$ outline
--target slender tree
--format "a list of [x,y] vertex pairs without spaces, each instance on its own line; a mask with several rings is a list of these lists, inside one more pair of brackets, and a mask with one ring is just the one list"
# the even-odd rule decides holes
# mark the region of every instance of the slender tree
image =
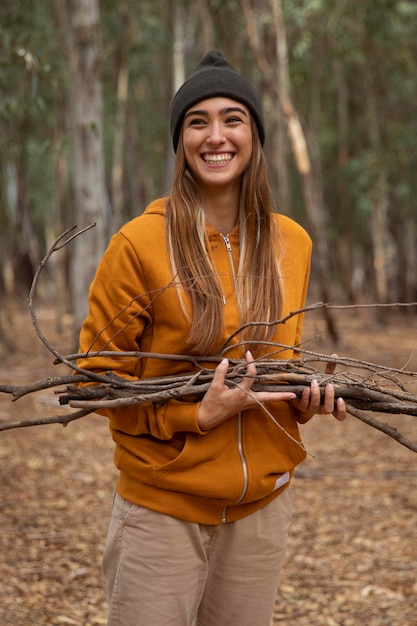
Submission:
[[122,25],[121,34],[117,51],[117,101],[116,118],[114,126],[113,147],[113,157],[111,170],[112,232],[116,232],[127,219],[125,208],[124,181],[124,161],[125,141],[127,129],[127,123],[129,83],[129,55],[132,38],[132,22],[131,15],[127,0],[120,0],[118,10],[120,21]]
[[76,336],[87,311],[88,290],[96,268],[103,253],[107,237],[108,203],[105,181],[103,138],[101,70],[102,53],[99,5],[97,0],[56,0],[59,4],[59,8],[66,21],[65,28],[71,80],[71,106],[72,116],[71,123],[73,142],[73,191],[76,224],[80,229],[95,223],[96,227],[83,237],[76,238],[72,246],[71,261],[71,287],[74,321],[74,331]]

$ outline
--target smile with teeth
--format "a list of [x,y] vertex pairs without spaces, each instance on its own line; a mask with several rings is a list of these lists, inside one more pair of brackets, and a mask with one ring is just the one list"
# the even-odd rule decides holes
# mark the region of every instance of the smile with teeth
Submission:
[[218,165],[224,164],[229,161],[233,158],[233,154],[231,153],[224,153],[220,154],[204,154],[203,157],[204,161],[209,164],[213,164]]

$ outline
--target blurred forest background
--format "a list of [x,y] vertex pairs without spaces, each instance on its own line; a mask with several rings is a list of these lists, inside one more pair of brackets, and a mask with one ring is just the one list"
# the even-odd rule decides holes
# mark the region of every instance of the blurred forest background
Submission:
[[258,88],[264,104],[267,132],[266,152],[278,208],[304,225],[313,237],[315,248],[312,282],[319,299],[341,303],[388,303],[417,301],[417,146],[417,3],[413,0],[174,0],[19,0],[9,3],[1,2],[0,10],[0,325],[11,297],[28,292],[33,275],[46,251],[62,232],[76,224],[78,230],[96,221],[97,225],[51,257],[40,286],[40,296],[63,313],[73,314],[76,327],[84,316],[89,282],[111,235],[125,221],[141,213],[148,202],[168,191],[173,158],[168,125],[169,104],[175,91],[207,50],[216,48]]

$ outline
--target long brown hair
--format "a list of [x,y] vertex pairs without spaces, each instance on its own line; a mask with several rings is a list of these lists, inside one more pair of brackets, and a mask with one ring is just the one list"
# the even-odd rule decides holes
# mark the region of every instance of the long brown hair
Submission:
[[[173,182],[166,210],[169,255],[176,283],[184,288],[178,290],[182,308],[191,320],[191,328],[188,340],[193,353],[204,355],[216,353],[221,346],[223,326],[223,311],[224,307],[220,283],[211,261],[205,234],[205,217],[200,189],[185,160],[181,133],[177,149]],[[282,287],[280,277],[277,239],[279,234],[272,216],[274,205],[270,188],[266,160],[259,139],[256,127],[252,119],[252,155],[247,168],[242,177],[239,213],[240,256],[237,277],[237,298],[240,305],[242,317],[241,324],[256,322],[272,322],[279,319],[282,306]],[[257,343],[249,345],[256,356],[262,352],[259,342],[271,340],[275,327],[260,324],[246,328],[240,339]],[[191,307],[190,311],[184,298],[184,291],[188,296]]]

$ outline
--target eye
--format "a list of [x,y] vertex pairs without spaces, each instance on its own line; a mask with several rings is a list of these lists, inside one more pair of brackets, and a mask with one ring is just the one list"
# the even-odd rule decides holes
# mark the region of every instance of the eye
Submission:
[[205,120],[204,120],[200,118],[189,119],[189,126],[198,126],[203,125],[206,123]]
[[240,117],[236,116],[230,116],[225,119],[227,124],[237,124],[242,122],[242,120]]

